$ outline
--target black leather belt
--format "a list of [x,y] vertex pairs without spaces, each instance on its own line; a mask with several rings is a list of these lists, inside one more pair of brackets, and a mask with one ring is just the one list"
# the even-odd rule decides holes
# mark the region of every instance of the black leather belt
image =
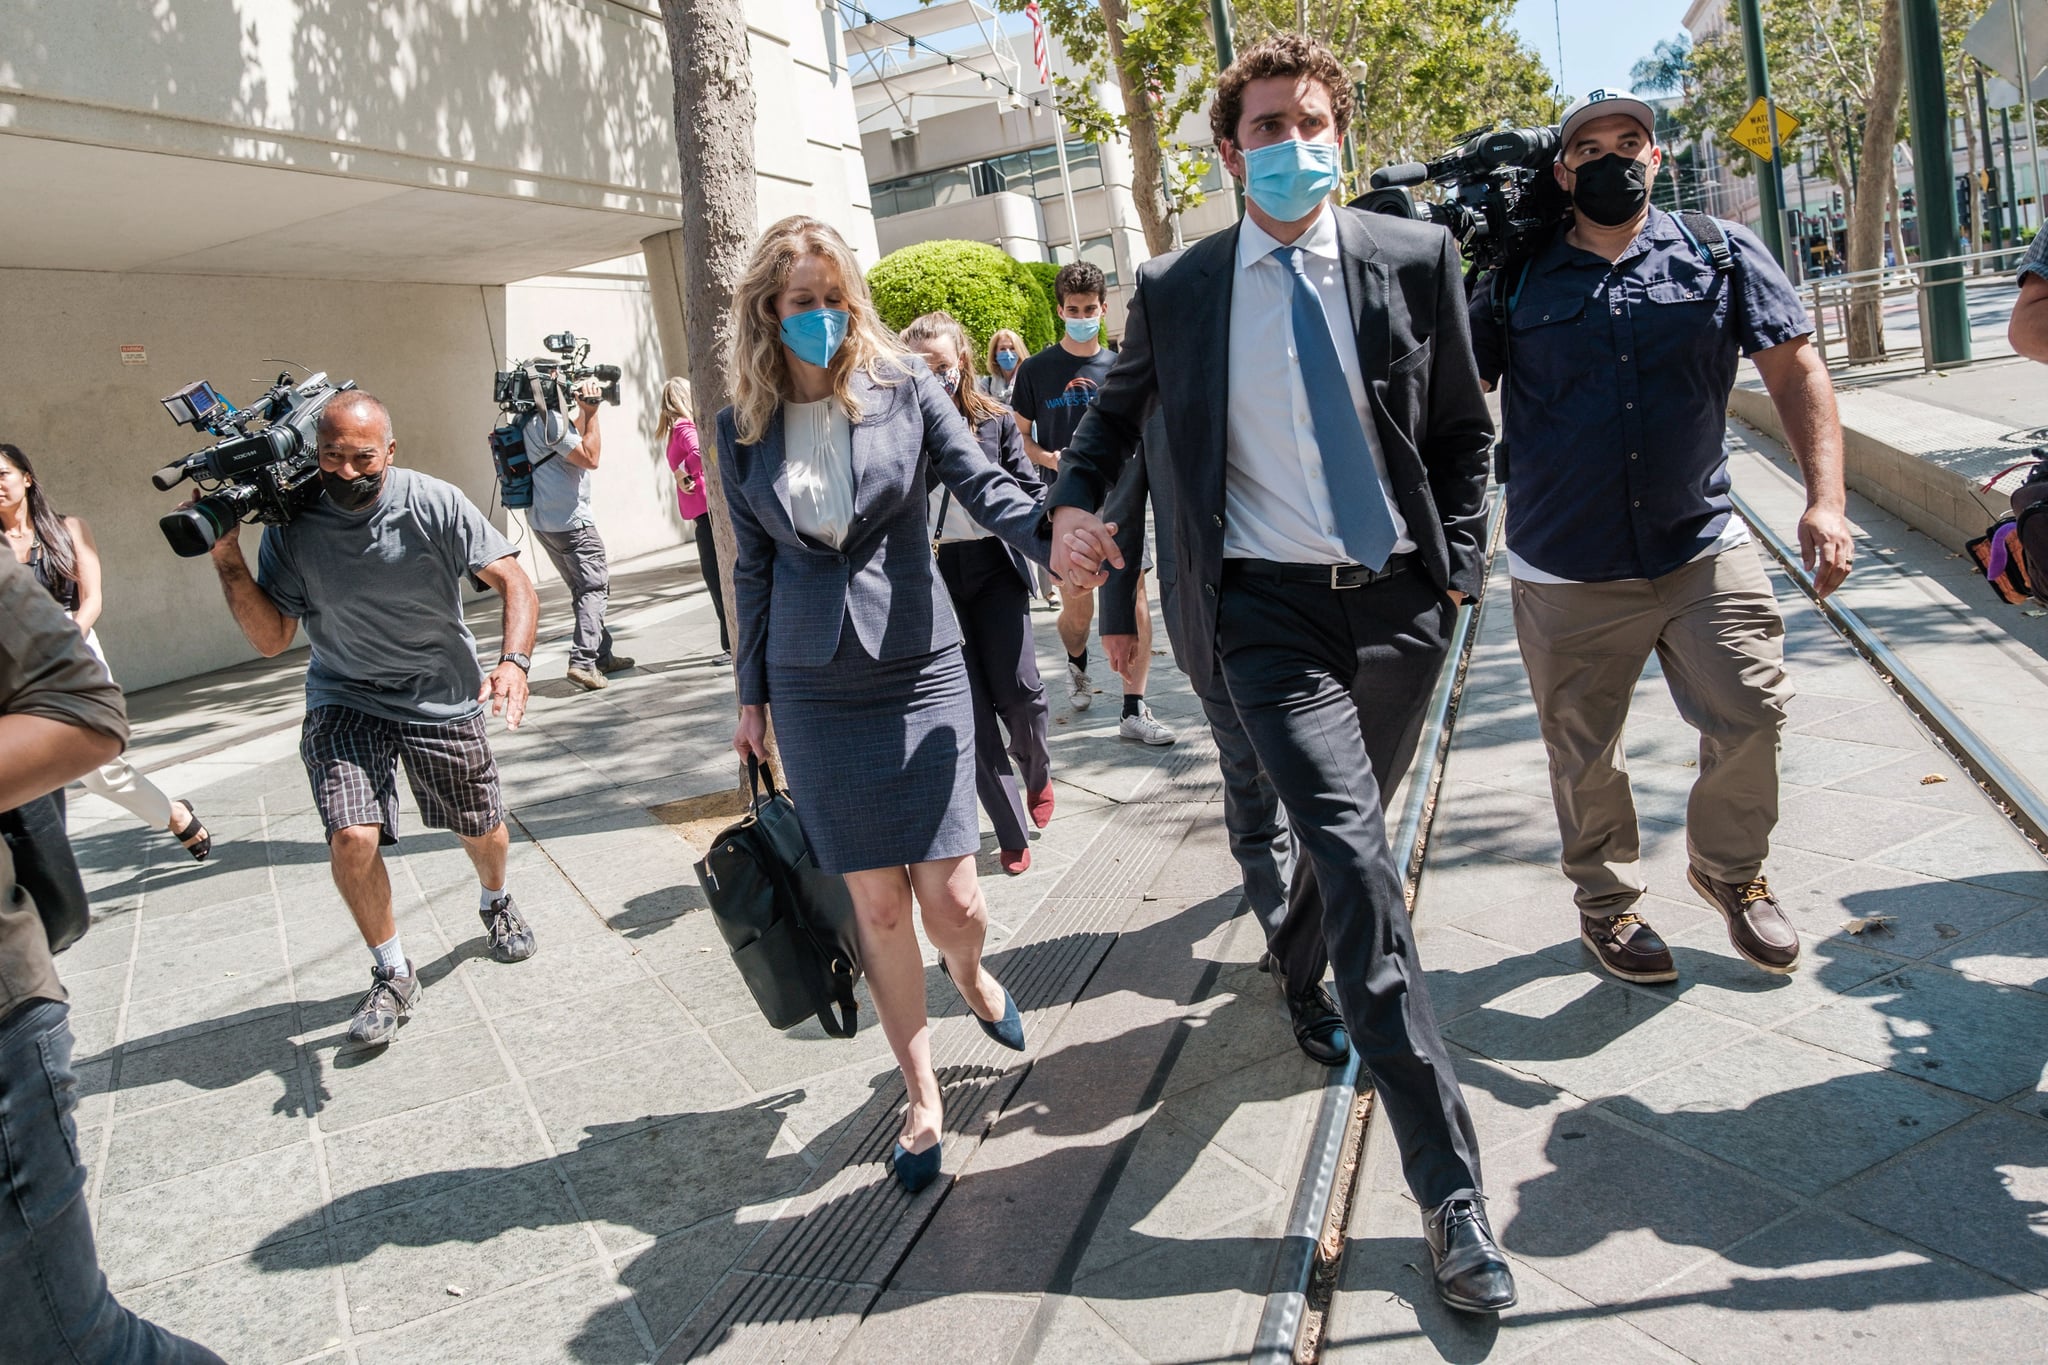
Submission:
[[1327,565],[1276,562],[1250,559],[1230,559],[1225,561],[1226,572],[1234,571],[1249,576],[1278,582],[1311,584],[1331,589],[1352,589],[1366,587],[1389,579],[1408,570],[1412,565],[1413,554],[1400,554],[1392,557],[1382,569],[1376,571],[1359,564]]

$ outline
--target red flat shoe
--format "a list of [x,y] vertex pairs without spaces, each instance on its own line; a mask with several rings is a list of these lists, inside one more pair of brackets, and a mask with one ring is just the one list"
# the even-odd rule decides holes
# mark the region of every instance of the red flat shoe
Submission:
[[1022,850],[999,850],[999,861],[1004,873],[1012,876],[1021,875],[1031,867],[1031,852],[1027,849]]
[[1053,815],[1055,801],[1053,787],[1049,782],[1043,790],[1029,795],[1029,813],[1035,825],[1042,829],[1048,825]]

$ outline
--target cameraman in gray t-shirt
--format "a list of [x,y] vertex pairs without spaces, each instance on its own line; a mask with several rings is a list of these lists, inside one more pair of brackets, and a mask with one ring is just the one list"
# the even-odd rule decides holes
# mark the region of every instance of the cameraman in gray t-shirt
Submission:
[[632,668],[635,660],[614,653],[612,636],[605,622],[609,582],[607,552],[591,515],[589,475],[598,468],[603,446],[598,413],[601,387],[597,379],[580,380],[573,391],[577,414],[569,416],[559,388],[553,394],[559,406],[544,406],[526,421],[522,430],[533,469],[533,501],[528,516],[530,526],[571,593],[574,628],[566,677],[574,684],[591,692],[608,686],[607,675]]
[[[484,702],[516,729],[525,710],[539,599],[513,548],[456,487],[393,463],[396,449],[387,408],[368,393],[348,391],[330,400],[317,431],[322,497],[287,525],[267,529],[252,577],[232,525],[213,546],[212,557],[235,619],[253,646],[268,658],[285,650],[302,622],[312,645],[301,750],[325,828],[333,877],[375,959],[371,988],[354,1009],[347,1037],[362,1047],[391,1042],[420,989],[400,941],[381,847],[398,842],[397,769],[402,762],[425,825],[454,831],[480,876],[479,910],[493,959],[511,963],[533,956],[535,938],[505,889],[508,847],[498,775],[485,730]],[[486,675],[462,615],[461,583],[472,574],[502,596],[504,654]]]

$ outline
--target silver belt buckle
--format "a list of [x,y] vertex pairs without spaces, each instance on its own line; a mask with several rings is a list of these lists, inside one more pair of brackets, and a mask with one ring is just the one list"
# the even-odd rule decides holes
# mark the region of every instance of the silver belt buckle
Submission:
[[1350,565],[1330,565],[1330,589],[1335,590],[1353,590],[1366,585],[1362,582],[1357,582],[1346,584],[1339,582],[1340,575],[1345,569],[1364,566]]

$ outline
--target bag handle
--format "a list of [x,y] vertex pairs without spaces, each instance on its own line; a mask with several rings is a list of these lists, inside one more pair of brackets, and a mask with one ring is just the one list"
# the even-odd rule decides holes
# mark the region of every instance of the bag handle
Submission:
[[755,756],[750,755],[747,761],[747,772],[750,795],[750,806],[760,806],[762,799],[762,788],[765,782],[766,798],[773,801],[780,793],[772,767]]
[[816,1015],[821,1026],[830,1037],[845,1039],[856,1036],[858,1025],[858,1003],[854,996],[854,978],[849,968],[835,959],[831,967],[833,987],[832,999],[820,1007]]

